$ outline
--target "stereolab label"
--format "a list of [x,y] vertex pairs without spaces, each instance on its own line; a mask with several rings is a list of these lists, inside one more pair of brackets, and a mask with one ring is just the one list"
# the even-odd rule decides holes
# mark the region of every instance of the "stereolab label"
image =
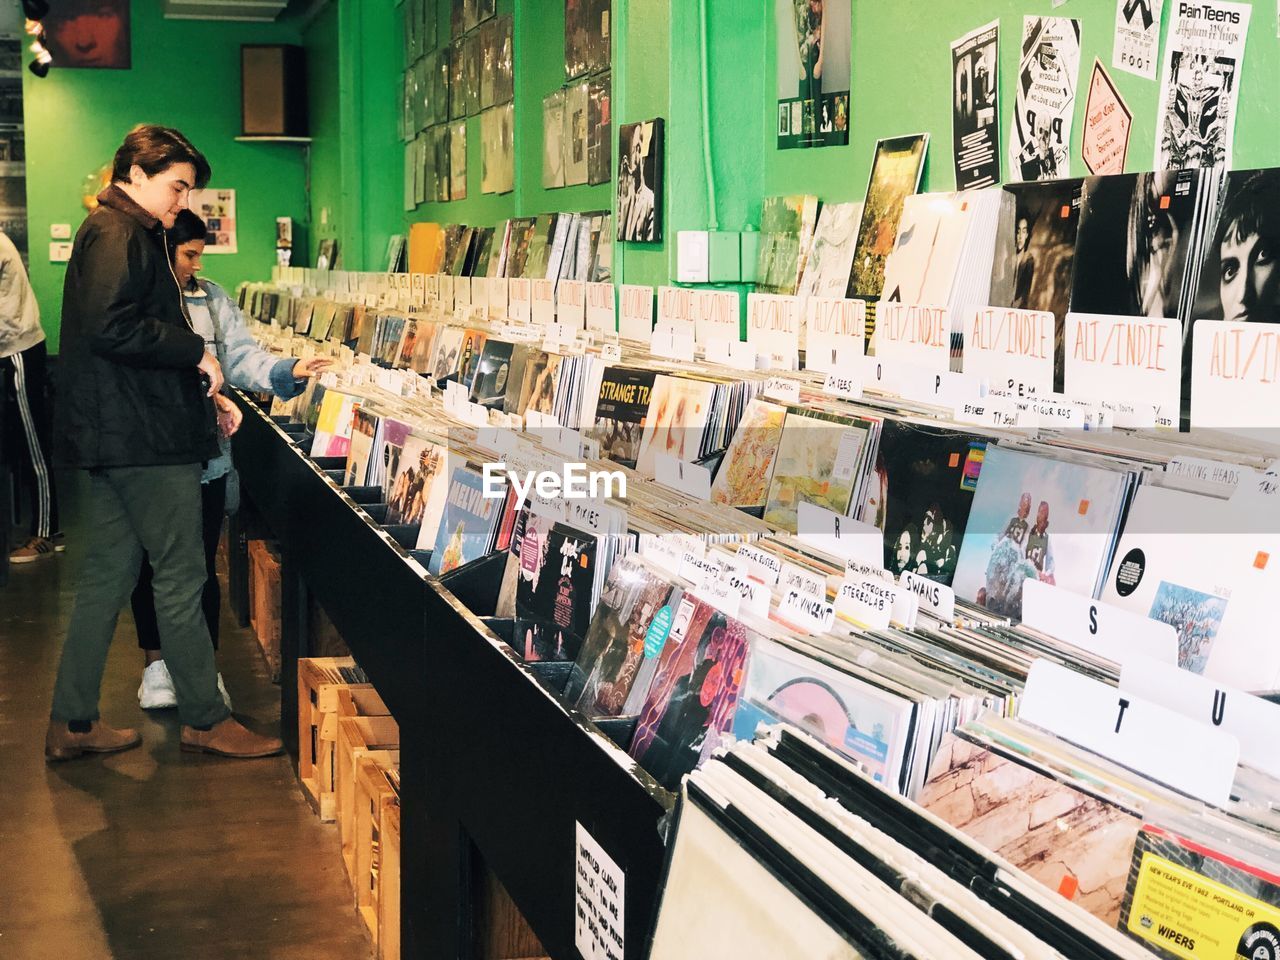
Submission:
[[1160,948],[1163,953],[1189,960],[1280,960],[1280,909],[1248,896],[1150,852],[1144,852],[1128,917],[1127,929],[1133,935]]

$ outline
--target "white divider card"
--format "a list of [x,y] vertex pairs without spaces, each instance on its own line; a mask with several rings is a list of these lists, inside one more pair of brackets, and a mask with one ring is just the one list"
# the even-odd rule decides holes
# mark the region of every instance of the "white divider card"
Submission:
[[562,279],[555,288],[556,306],[556,319],[562,324],[575,330],[585,329],[586,301],[586,285],[583,281]]
[[1166,465],[1165,472],[1173,476],[1188,477],[1204,483],[1222,487],[1223,494],[1229,494],[1239,488],[1242,482],[1257,478],[1257,472],[1238,464],[1187,456],[1174,456]]
[[455,309],[461,307],[468,307],[472,305],[471,292],[471,277],[459,276],[453,279]]
[[811,596],[825,598],[826,590],[826,583],[825,578],[796,564],[787,561],[782,563],[782,567],[779,573],[777,584],[782,590],[794,590]]
[[454,277],[449,274],[439,274],[439,296],[440,302],[444,310],[451,311],[455,308]]
[[1065,393],[1085,399],[1124,399],[1152,403],[1159,408],[1156,421],[1159,426],[1177,426],[1180,414],[1181,326],[1177,319],[1137,317],[1076,313],[1067,313],[1065,336]]
[[1197,320],[1193,328],[1193,350],[1191,384],[1191,426],[1234,430],[1280,427],[1280,331],[1271,323]]
[[[740,299],[737,291],[697,290],[692,293],[695,341],[699,344],[705,344],[714,339],[740,340]],[[663,323],[660,315],[659,324]]]
[[875,593],[889,596],[891,604],[890,615],[891,622],[896,623],[908,629],[914,629],[917,620],[920,607],[918,596],[894,580],[892,575],[877,563],[871,564],[855,559],[846,559],[845,582],[858,583],[864,580],[873,581]]
[[994,390],[1007,391],[1016,396],[1040,395],[1052,392],[1054,383],[1055,318],[1051,312],[994,307],[985,307],[973,310],[964,328],[963,357],[963,372],[988,381]]
[[783,567],[782,561],[772,554],[746,544],[739,546],[736,556],[744,562],[747,575],[770,587],[778,583]]
[[649,342],[654,325],[654,291],[650,286],[623,284],[618,289],[619,309],[618,331],[621,338],[634,341]]
[[960,402],[953,409],[953,415],[957,422],[1006,429],[1032,426],[1038,422],[1034,412],[1019,410],[1016,402],[1006,398],[990,396],[981,400]]
[[760,354],[768,358],[773,369],[799,369],[800,317],[798,300],[793,296],[750,293],[748,297],[747,340]]
[[1178,644],[1176,632],[1170,625],[1034,579],[1028,579],[1024,585],[1022,604],[1023,623],[1096,655],[1123,665],[1133,655],[1177,666],[1178,661]]
[[511,319],[520,322],[532,322],[530,280],[526,278],[510,278],[508,286],[508,312]]
[[441,297],[440,288],[440,274],[428,274],[426,277],[426,294],[428,303],[438,303]]
[[771,601],[771,589],[763,584],[753,581],[744,573],[732,570],[726,570],[721,579],[740,594],[740,610],[763,619],[768,618]]
[[603,361],[612,364],[620,363],[622,357],[621,346],[618,342],[607,342],[602,344],[600,354]]
[[838,372],[833,370],[826,373],[823,385],[823,391],[824,395],[850,400],[858,400],[862,398],[862,378],[857,372]]
[[719,364],[741,370],[756,370],[759,357],[754,346],[738,340],[715,338],[705,342],[705,358],[707,362]]
[[471,290],[471,306],[479,310],[483,316],[488,317],[489,278],[485,277],[472,277],[470,282]]
[[762,392],[763,397],[783,403],[794,404],[800,402],[800,387],[797,381],[787,377],[768,377]]
[[883,532],[874,526],[834,512],[802,500],[797,506],[797,535],[800,540],[844,560],[854,560],[879,567],[883,561]]
[[700,500],[710,500],[711,492],[711,473],[708,468],[699,464],[686,462],[667,454],[657,454],[655,461],[655,479],[657,483]]
[[890,585],[871,577],[846,578],[841,585],[834,605],[837,616],[869,629],[886,629],[890,626],[893,602]]
[[1196,721],[1214,726],[1236,737],[1240,745],[1240,763],[1257,769],[1274,777],[1280,777],[1280,737],[1275,736],[1280,727],[1280,705],[1218,683],[1205,677],[1166,663],[1136,657],[1122,665],[1119,686],[1120,690],[1177,712]]
[[584,960],[620,960],[625,954],[625,873],[603,849],[579,822],[575,822],[577,854],[575,860],[575,946]]
[[643,543],[641,551],[642,556],[672,575],[678,575],[683,551],[673,538],[659,535],[652,535]]
[[[707,575],[693,592],[696,597],[703,600],[730,618],[738,618],[743,601],[744,591],[730,582],[729,577]],[[746,581],[738,580],[743,586],[747,586]]]
[[426,275],[421,273],[413,273],[411,276],[411,290],[415,304],[421,306],[426,304]]
[[939,619],[948,622],[953,622],[955,614],[955,593],[951,587],[934,581],[908,570],[903,570],[900,581],[901,586],[917,596],[920,607]]
[[1131,429],[1153,429],[1157,423],[1157,410],[1155,405],[1141,400],[1132,400],[1109,398],[1098,398],[1096,403],[1113,416],[1113,425],[1118,428]]
[[882,301],[877,304],[875,330],[873,337],[875,355],[886,360],[910,363],[932,371],[948,371],[950,366],[951,317],[949,309],[940,306],[894,303]]
[[[394,279],[397,290],[403,293],[412,293],[412,276],[407,273],[396,273],[391,275]],[[348,281],[348,291],[353,292],[359,291],[360,286],[359,279],[353,275]]]
[[672,328],[659,326],[653,330],[650,340],[650,352],[655,356],[673,360],[691,362],[695,359],[694,338],[692,331],[681,332]]
[[1033,662],[1019,709],[1019,718],[1150,778],[1210,804],[1225,806],[1229,800],[1241,749],[1234,735],[1113,687],[1046,660]]
[[817,634],[828,633],[834,624],[835,612],[834,606],[826,601],[824,597],[794,588],[788,588],[782,597],[778,610],[778,614],[782,620],[798,628]]
[[617,331],[617,316],[615,290],[614,284],[607,282],[588,282],[585,287],[586,302],[585,311],[585,329],[608,333]]
[[852,363],[865,354],[865,300],[811,297],[806,301],[804,317],[805,368],[826,372],[848,372]]
[[531,279],[530,284],[530,306],[532,323],[543,325],[555,322],[555,294],[556,286],[555,281],[546,279]]
[[908,399],[953,408],[961,403],[980,400],[986,395],[986,381],[974,376],[943,370],[932,370],[914,363],[877,356],[868,356],[863,358],[860,364],[864,387],[898,395]]
[[689,332],[691,334],[695,333],[696,325],[695,293],[693,289],[681,287],[663,286],[657,290],[657,326],[663,326]]
[[507,319],[508,313],[508,279],[491,277],[486,281],[487,291],[486,300],[489,319],[500,321]]

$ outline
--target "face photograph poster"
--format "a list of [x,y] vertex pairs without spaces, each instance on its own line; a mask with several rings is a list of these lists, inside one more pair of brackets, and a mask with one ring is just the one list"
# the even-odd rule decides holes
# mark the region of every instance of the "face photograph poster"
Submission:
[[1079,20],[1053,17],[1025,17],[1021,52],[1009,146],[1009,179],[1025,181],[1057,179],[1069,176],[1069,147],[1079,69],[1081,28]]
[[619,129],[619,158],[617,192],[617,237],[618,241],[659,242],[662,238],[662,163],[664,120],[657,118],[652,120],[621,125]]
[[1000,174],[997,92],[999,20],[996,20],[969,33],[952,44],[953,90],[953,148],[957,190],[989,186],[999,182]]
[[206,223],[207,237],[204,252],[210,254],[233,254],[237,252],[235,189],[206,189],[189,191],[190,209]]
[[1227,168],[1231,166],[1238,88],[1252,5],[1215,0],[1178,3],[1169,26],[1162,70],[1157,122],[1154,170],[1183,169],[1190,167],[1212,167]]
[[852,18],[850,0],[775,0],[777,79],[777,144],[780,149],[845,145],[849,144]]
[[53,58],[53,64],[57,69],[74,68],[125,69],[131,68],[130,0],[61,0],[53,4],[43,20],[47,38],[46,43]]

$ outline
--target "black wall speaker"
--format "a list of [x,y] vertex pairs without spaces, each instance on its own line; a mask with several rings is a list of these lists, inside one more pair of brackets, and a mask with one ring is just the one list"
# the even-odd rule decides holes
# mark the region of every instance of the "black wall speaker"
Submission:
[[307,104],[305,52],[303,47],[295,45],[248,45],[241,45],[242,103],[242,134],[247,136],[309,137]]

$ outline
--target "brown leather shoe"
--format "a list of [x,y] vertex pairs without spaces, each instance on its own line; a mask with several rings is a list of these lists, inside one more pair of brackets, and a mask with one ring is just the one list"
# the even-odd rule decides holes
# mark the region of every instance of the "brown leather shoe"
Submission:
[[284,751],[281,739],[260,736],[250,731],[233,718],[229,717],[205,732],[186,725],[181,727],[181,750],[185,752],[209,753],[232,758],[257,758],[275,755]]
[[99,720],[92,723],[90,730],[85,733],[73,733],[65,722],[51,721],[46,738],[45,755],[48,760],[59,761],[74,759],[86,753],[112,753],[128,750],[141,744],[141,738],[137,731],[130,729],[114,729]]

